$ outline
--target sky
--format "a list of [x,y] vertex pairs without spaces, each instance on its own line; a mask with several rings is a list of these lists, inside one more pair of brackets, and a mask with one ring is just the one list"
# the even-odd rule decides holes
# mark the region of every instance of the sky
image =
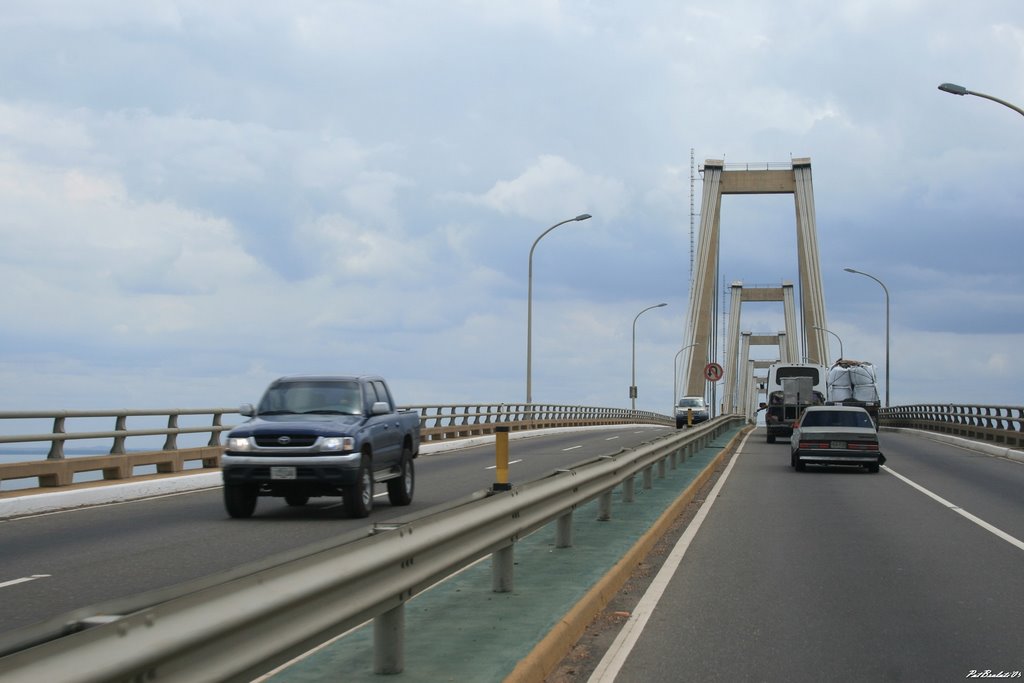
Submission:
[[[4,0],[0,8],[0,334],[0,411],[233,406],[257,400],[270,379],[293,373],[374,373],[388,377],[399,404],[510,403],[525,401],[528,256],[533,242],[553,224],[586,212],[594,218],[562,225],[539,241],[533,260],[532,391],[534,402],[629,408],[634,326],[638,409],[669,413],[676,391],[675,358],[683,343],[705,159],[764,165],[810,157],[828,328],[842,341],[844,355],[885,369],[885,298],[880,285],[843,267],[874,274],[890,290],[890,402],[1024,405],[1024,274],[1024,155],[1024,116],[991,100],[940,92],[947,81],[1024,106],[1024,6],[1017,0],[966,3],[895,0],[753,2],[490,0],[401,1]],[[769,287],[798,279],[793,195],[724,197],[720,265],[723,308],[731,281]],[[782,328],[781,304],[746,305],[740,327],[758,335]]]

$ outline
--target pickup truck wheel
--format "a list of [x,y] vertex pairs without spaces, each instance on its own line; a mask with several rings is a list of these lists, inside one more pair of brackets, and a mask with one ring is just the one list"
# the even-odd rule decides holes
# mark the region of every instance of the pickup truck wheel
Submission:
[[387,487],[389,502],[396,506],[406,506],[412,502],[415,484],[415,474],[411,448],[405,447],[403,451],[400,476],[387,482]]
[[369,454],[363,453],[361,457],[361,462],[358,480],[356,484],[346,487],[343,495],[345,508],[351,517],[366,518],[372,510],[373,504],[373,493],[374,483]]
[[767,443],[775,443],[776,439],[775,435],[769,433],[766,438]]
[[288,506],[299,507],[303,506],[307,504],[309,500],[309,496],[305,495],[294,494],[285,496],[285,500]]
[[246,518],[251,517],[256,507],[258,495],[256,489],[251,486],[234,484],[234,485],[224,484],[223,491],[225,506],[228,513],[232,518]]

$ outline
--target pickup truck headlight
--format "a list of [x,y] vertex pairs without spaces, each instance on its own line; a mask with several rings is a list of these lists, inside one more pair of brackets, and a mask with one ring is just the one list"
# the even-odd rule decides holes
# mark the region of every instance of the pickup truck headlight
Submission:
[[351,437],[324,437],[320,446],[322,451],[349,451],[354,450],[354,439]]
[[247,437],[229,437],[227,441],[227,450],[236,452],[249,451],[251,448],[251,440]]

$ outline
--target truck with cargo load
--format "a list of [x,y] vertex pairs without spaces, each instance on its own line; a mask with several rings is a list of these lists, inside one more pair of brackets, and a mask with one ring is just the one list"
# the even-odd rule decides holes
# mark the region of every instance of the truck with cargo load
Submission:
[[863,407],[867,411],[877,426],[880,401],[874,365],[870,362],[844,359],[838,359],[829,370],[827,378],[827,400],[828,404]]
[[270,384],[257,406],[244,403],[239,412],[250,419],[230,430],[226,448],[221,460],[224,502],[230,517],[251,517],[259,497],[281,497],[291,506],[305,505],[311,497],[340,496],[350,517],[366,517],[373,508],[374,483],[386,483],[390,504],[402,506],[411,504],[415,486],[414,460],[419,454],[420,420],[416,410],[399,410],[384,379],[376,376],[302,376],[281,377]]
[[824,366],[816,364],[800,363],[773,363],[769,368],[766,386],[766,401],[761,407],[765,409],[766,443],[774,443],[777,437],[790,437],[794,426],[808,406],[824,404],[826,399],[826,374]]

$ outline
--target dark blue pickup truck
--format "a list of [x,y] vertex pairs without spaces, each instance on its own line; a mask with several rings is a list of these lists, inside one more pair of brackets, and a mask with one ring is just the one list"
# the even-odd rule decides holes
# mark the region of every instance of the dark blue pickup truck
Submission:
[[304,506],[312,496],[342,496],[347,513],[355,517],[367,517],[373,508],[374,483],[385,482],[391,505],[409,505],[413,499],[415,479],[413,462],[419,451],[420,423],[417,411],[398,409],[384,379],[374,376],[291,376],[278,379],[269,386],[257,407],[245,403],[239,412],[250,419],[230,431],[221,463],[225,506],[230,517],[251,517],[259,496],[283,497],[289,506]]

